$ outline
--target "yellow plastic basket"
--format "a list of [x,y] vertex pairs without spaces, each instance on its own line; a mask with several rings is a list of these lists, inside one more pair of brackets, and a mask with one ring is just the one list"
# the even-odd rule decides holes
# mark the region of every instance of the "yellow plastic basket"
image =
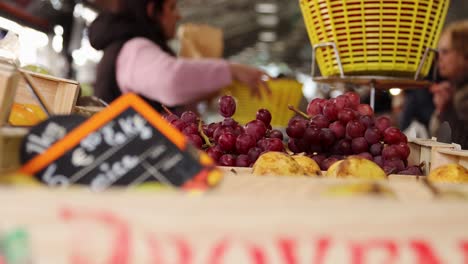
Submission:
[[294,80],[286,79],[277,79],[268,81],[268,85],[273,93],[269,96],[266,96],[264,92],[262,99],[255,97],[250,93],[250,89],[244,85],[236,82],[224,89],[224,93],[231,95],[236,99],[237,107],[235,114],[233,118],[240,123],[244,124],[255,119],[258,109],[263,108],[268,109],[272,115],[272,120],[271,125],[274,127],[286,127],[289,119],[293,117],[294,113],[288,109],[288,105],[292,105],[298,107],[303,96],[302,89],[302,84]]
[[[311,43],[316,47],[331,42],[336,44],[345,75],[356,75],[371,74],[405,77],[413,75],[417,72],[420,64],[423,60],[425,52],[436,47],[446,16],[450,0],[300,0],[300,6]],[[340,71],[334,49],[330,46],[325,46],[316,49],[315,57],[323,77],[338,75]],[[426,76],[430,69],[434,54],[430,53],[420,69],[420,76]]]

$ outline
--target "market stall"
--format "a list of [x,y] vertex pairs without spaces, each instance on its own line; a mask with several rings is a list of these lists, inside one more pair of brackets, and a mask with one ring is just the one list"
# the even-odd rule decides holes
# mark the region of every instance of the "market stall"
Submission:
[[[220,90],[217,100],[215,117],[155,104],[144,94],[126,92],[108,104],[99,98],[85,97],[78,81],[25,70],[14,60],[1,59],[0,68],[0,197],[2,201],[0,223],[0,264],[47,263],[383,263],[464,263],[468,261],[468,231],[465,227],[468,216],[468,152],[457,142],[407,137],[388,116],[375,112],[373,95],[368,105],[356,91],[347,91],[335,97],[315,98],[304,104],[302,84],[290,76],[271,79],[265,82],[271,91],[260,88],[254,99],[248,85],[238,80]],[[385,90],[396,87],[403,89],[426,88],[432,85],[432,81],[420,79],[429,73],[450,1],[360,1],[299,1],[313,53],[311,78],[318,82],[351,84]],[[322,76],[315,76],[314,63],[319,66]],[[258,10],[269,10],[268,4]]]

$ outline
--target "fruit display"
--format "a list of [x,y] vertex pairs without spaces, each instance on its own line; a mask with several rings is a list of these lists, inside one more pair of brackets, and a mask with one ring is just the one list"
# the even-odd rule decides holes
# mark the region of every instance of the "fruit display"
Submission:
[[386,179],[387,177],[384,171],[375,163],[365,158],[358,156],[351,156],[343,160],[338,161],[331,165],[327,171],[327,177],[332,178],[356,178],[372,180],[377,180]]
[[182,132],[188,139],[192,143],[197,147],[205,151],[219,166],[251,167],[262,153],[271,151],[284,152],[283,135],[281,131],[272,128],[270,124],[272,116],[270,112],[266,109],[259,109],[255,119],[242,126],[232,118],[236,110],[236,103],[233,97],[229,96],[224,96],[219,99],[219,114],[224,117],[224,121],[208,124],[204,124],[194,112],[190,111],[186,111],[179,117],[166,108],[165,119]]
[[428,177],[428,181],[435,183],[468,183],[468,170],[464,167],[458,164],[446,164],[435,169],[431,171]]
[[[288,108],[298,114],[291,118],[285,131],[288,137],[287,142],[283,142],[284,136],[281,131],[272,128],[270,124],[272,117],[270,112],[266,109],[258,110],[255,119],[242,126],[232,118],[236,111],[236,100],[230,96],[222,96],[219,100],[219,114],[225,119],[220,122],[204,124],[196,114],[190,111],[183,112],[180,117],[166,110],[165,118],[185,135],[198,148],[206,151],[211,158],[220,166],[251,167],[257,160],[260,155],[267,152],[286,152],[292,155],[306,156],[314,160],[318,167],[311,167],[310,171],[306,169],[308,175],[318,175],[320,170],[326,171],[335,163],[351,156],[356,156],[349,161],[345,162],[346,167],[340,166],[338,177],[345,177],[343,170],[349,171],[351,166],[352,172],[367,175],[364,171],[368,168],[372,168],[372,173],[376,173],[378,179],[383,178],[383,174],[398,174],[418,175],[422,174],[420,166],[408,166],[408,158],[410,151],[406,136],[397,128],[391,126],[391,121],[387,116],[375,117],[373,110],[369,105],[360,103],[359,95],[353,91],[328,100],[318,98],[311,101],[308,105],[306,114],[292,107]],[[298,156],[297,161],[301,162],[304,158]],[[365,162],[364,159],[373,162]],[[370,163],[379,165],[374,166]]]
[[306,114],[290,106],[298,115],[290,120],[286,132],[289,137],[288,148],[294,153],[305,153],[318,162],[322,170],[328,170],[332,164],[349,156],[354,155],[367,159],[376,163],[388,174],[404,173],[414,175],[421,175],[419,166],[408,167],[407,161],[410,151],[406,137],[398,128],[392,127],[390,119],[385,116],[375,117],[373,110],[369,105],[360,103],[359,94],[352,92],[348,92],[337,97],[328,100],[319,98],[312,100],[308,105]]

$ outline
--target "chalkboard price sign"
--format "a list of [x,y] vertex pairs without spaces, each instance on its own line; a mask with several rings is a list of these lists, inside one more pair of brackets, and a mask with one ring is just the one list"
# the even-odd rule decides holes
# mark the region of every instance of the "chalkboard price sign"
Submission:
[[148,182],[156,182],[175,187],[205,189],[219,181],[221,173],[217,170],[213,162],[204,152],[200,152],[190,144],[182,134],[168,123],[150,106],[135,94],[126,94],[115,101],[106,109],[92,117],[75,128],[43,152],[31,159],[21,168],[21,172],[35,175],[42,181],[50,186],[68,186],[72,184],[88,184],[93,191],[101,191],[113,186],[134,186]]

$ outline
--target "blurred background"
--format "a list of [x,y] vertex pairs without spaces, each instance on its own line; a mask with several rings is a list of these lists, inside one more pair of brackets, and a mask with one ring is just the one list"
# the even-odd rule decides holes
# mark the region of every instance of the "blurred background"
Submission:
[[[183,17],[183,22],[205,23],[222,29],[224,36],[224,57],[239,62],[255,65],[264,69],[272,76],[284,76],[296,79],[302,83],[305,101],[309,101],[316,97],[334,97],[348,87],[341,84],[326,85],[313,82],[310,75],[311,67],[311,47],[300,11],[298,1],[270,0],[179,0],[178,4]],[[0,37],[8,31],[18,33],[20,45],[20,65],[35,65],[45,69],[54,75],[77,80],[82,84],[84,94],[91,94],[97,64],[103,55],[91,47],[88,40],[87,26],[94,20],[100,11],[118,11],[120,7],[119,0],[1,0],[0,5]],[[390,91],[379,91],[376,96],[376,112],[397,114],[403,103],[401,90],[394,89]],[[468,17],[468,0],[453,0],[446,23]],[[367,92],[364,88],[362,92],[363,100],[368,102]],[[177,48],[178,44],[176,40],[171,46]]]

